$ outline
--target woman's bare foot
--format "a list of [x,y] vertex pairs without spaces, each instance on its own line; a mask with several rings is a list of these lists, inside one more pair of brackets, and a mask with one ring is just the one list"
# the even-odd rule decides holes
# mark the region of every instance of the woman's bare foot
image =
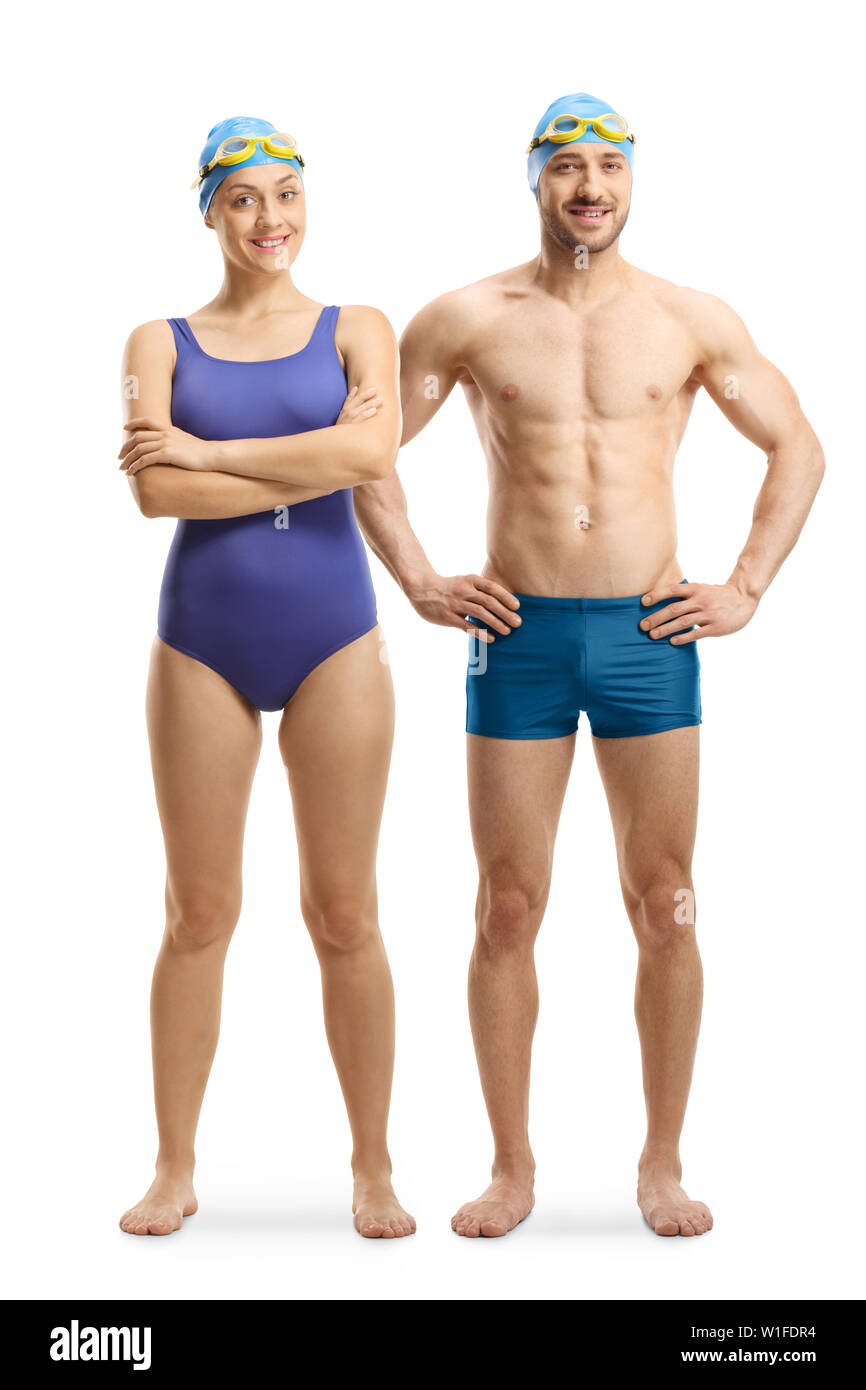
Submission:
[[403,1209],[394,1192],[389,1175],[355,1173],[353,1207],[355,1229],[365,1238],[375,1238],[392,1239],[414,1234],[416,1230],[416,1223],[413,1217]]
[[179,1171],[158,1167],[155,1179],[145,1196],[122,1216],[119,1225],[124,1232],[139,1235],[167,1235],[181,1227],[183,1218],[196,1212],[198,1205],[193,1186],[191,1172],[186,1169]]
[[681,1168],[678,1162],[665,1161],[647,1162],[642,1160],[639,1169],[637,1200],[643,1216],[656,1234],[662,1236],[686,1236],[701,1235],[713,1228],[713,1218],[706,1204],[689,1198],[680,1184]]
[[452,1230],[459,1235],[469,1237],[502,1237],[527,1217],[534,1206],[534,1173],[529,1169],[501,1171],[479,1198],[462,1206],[451,1220]]

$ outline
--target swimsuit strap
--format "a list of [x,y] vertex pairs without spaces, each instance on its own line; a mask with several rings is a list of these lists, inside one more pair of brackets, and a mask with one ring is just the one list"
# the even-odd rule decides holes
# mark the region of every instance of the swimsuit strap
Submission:
[[168,318],[168,322],[172,329],[179,357],[185,352],[197,350],[197,343],[185,318]]
[[337,321],[341,306],[329,305],[322,310],[310,341],[311,345],[320,334],[328,333],[331,339],[334,339]]

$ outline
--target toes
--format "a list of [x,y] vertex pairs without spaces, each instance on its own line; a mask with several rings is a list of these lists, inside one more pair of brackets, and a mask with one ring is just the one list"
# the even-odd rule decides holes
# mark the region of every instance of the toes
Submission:
[[506,1235],[510,1227],[504,1223],[492,1220],[488,1220],[480,1223],[480,1231],[482,1236],[494,1238]]
[[687,1237],[695,1235],[695,1230],[691,1222],[688,1218],[682,1218],[680,1222],[680,1235]]
[[363,1237],[368,1238],[378,1238],[382,1236],[384,1229],[382,1223],[371,1216],[366,1216],[356,1221],[356,1228]]
[[653,1219],[653,1228],[656,1234],[660,1236],[676,1236],[679,1232],[680,1228],[678,1222],[670,1217],[662,1216],[658,1216]]
[[391,1217],[378,1217],[371,1215],[366,1215],[360,1218],[356,1217],[355,1225],[360,1234],[367,1238],[396,1239],[414,1233],[416,1228],[414,1219],[405,1213]]

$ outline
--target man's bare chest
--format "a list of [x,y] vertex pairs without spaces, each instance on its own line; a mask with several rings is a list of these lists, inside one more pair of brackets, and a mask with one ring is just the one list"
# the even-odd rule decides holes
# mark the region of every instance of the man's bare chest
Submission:
[[483,331],[474,334],[462,381],[473,410],[483,407],[494,418],[518,417],[521,421],[584,420],[612,421],[661,415],[674,406],[696,367],[697,351],[691,338],[671,316],[657,310],[607,312],[561,320],[512,313],[501,315]]

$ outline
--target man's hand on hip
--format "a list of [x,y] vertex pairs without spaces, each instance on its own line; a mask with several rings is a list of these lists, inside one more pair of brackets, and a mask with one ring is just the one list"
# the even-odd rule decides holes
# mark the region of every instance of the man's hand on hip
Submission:
[[415,610],[426,620],[439,625],[455,627],[467,632],[476,634],[480,639],[489,643],[495,640],[493,633],[477,628],[471,619],[479,620],[501,635],[508,635],[521,621],[516,611],[519,607],[519,601],[510,591],[495,581],[475,574],[447,577],[434,574],[406,591]]
[[648,606],[669,598],[677,600],[641,620],[640,625],[655,640],[669,637],[673,644],[683,644],[708,636],[718,636],[730,634],[744,627],[752,617],[758,605],[758,599],[740,590],[731,583],[718,585],[699,583],[665,585],[642,596],[642,603]]

